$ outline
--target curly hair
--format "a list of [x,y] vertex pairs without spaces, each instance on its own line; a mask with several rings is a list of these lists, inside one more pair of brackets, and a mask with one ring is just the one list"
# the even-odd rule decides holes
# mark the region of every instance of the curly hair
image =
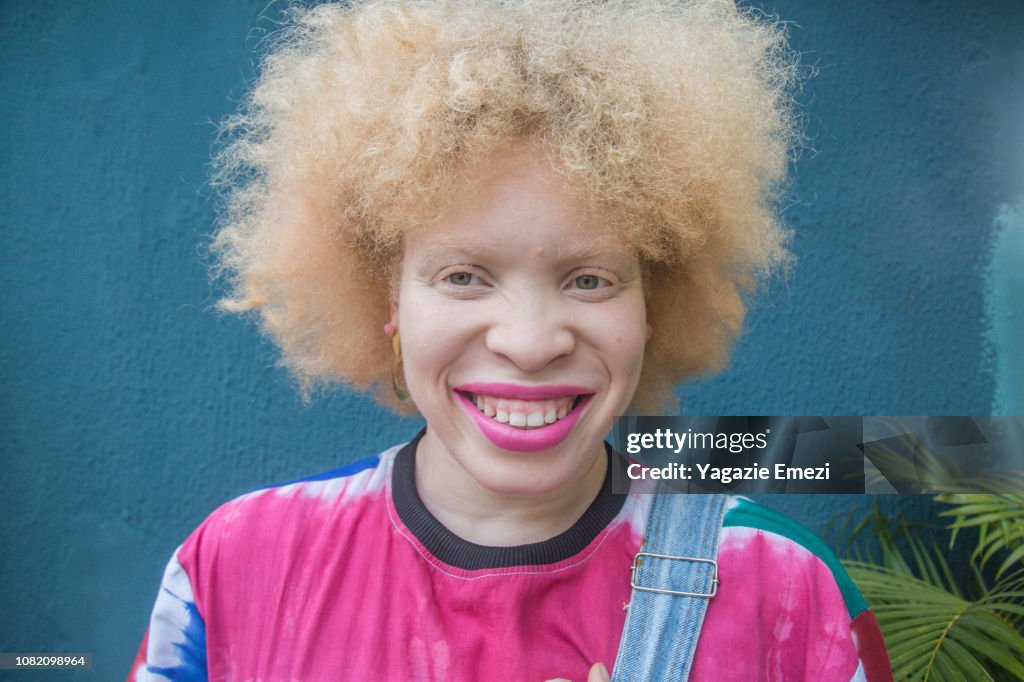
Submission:
[[468,167],[501,147],[522,140],[537,144],[583,200],[626,238],[643,263],[649,320],[657,331],[648,345],[632,411],[671,406],[676,382],[723,367],[746,314],[745,298],[761,278],[788,256],[777,206],[795,136],[791,91],[797,64],[779,23],[723,0],[370,0],[297,9],[262,63],[261,74],[238,113],[226,121],[227,140],[215,158],[214,182],[225,190],[225,209],[212,245],[217,273],[227,277],[231,291],[220,307],[232,311],[254,311],[306,395],[318,385],[342,382],[397,407],[390,395],[391,347],[382,331],[404,234],[443,209]]

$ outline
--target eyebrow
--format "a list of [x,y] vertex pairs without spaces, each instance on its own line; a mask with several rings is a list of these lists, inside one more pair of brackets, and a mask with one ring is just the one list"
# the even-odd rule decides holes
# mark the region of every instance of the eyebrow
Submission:
[[475,243],[471,241],[442,238],[431,241],[424,249],[424,259],[429,261],[451,258],[453,254],[475,257],[480,256],[486,257],[495,254],[497,249],[489,243]]
[[[617,260],[621,259],[623,243],[613,236],[607,233],[603,233],[584,243],[572,245],[559,249],[559,255],[564,258],[572,260],[582,260],[593,257],[611,257]],[[632,252],[627,245],[626,252]]]
[[[472,260],[479,257],[486,258],[495,255],[499,249],[489,242],[475,242],[471,240],[459,240],[447,238],[438,238],[424,248],[424,260],[448,259],[455,255],[464,256]],[[586,260],[592,258],[612,258],[618,261],[623,259],[618,241],[613,235],[603,234],[584,243],[574,244],[559,248],[558,257],[568,260]]]

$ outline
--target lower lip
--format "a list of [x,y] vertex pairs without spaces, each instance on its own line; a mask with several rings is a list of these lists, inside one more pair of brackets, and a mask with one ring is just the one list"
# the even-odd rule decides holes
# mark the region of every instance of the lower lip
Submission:
[[563,442],[573,430],[583,410],[593,396],[587,396],[565,417],[551,424],[529,429],[522,429],[499,422],[485,415],[468,399],[458,391],[454,391],[455,396],[484,435],[494,444],[500,448],[515,452],[537,452],[555,447]]

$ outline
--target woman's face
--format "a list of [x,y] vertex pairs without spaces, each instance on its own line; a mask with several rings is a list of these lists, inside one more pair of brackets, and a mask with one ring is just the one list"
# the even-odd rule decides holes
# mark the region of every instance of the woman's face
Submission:
[[491,492],[514,494],[551,493],[576,477],[602,452],[601,443],[615,415],[622,414],[630,403],[639,378],[648,332],[639,260],[619,237],[595,225],[536,150],[497,153],[476,170],[474,179],[436,221],[406,237],[397,304],[391,320],[400,333],[405,378],[411,397],[429,425],[421,446]]

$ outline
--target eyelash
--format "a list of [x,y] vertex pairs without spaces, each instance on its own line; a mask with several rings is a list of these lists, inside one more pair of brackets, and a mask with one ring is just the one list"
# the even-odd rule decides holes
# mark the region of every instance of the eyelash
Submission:
[[[480,277],[470,272],[463,270],[452,272],[442,278],[442,280],[452,285],[460,288],[482,283],[482,281]],[[469,277],[470,281],[463,283],[456,283],[452,278],[460,275],[464,275]]]
[[[571,274],[563,288],[579,292],[585,292],[581,295],[591,296],[601,293],[606,289],[614,287],[614,277],[600,275],[593,272],[584,272],[580,274]],[[447,268],[440,274],[438,281],[454,289],[465,291],[478,286],[487,286],[484,278],[477,274],[471,266],[458,265]],[[585,278],[593,278],[595,286],[589,288],[580,286],[580,280]],[[469,281],[458,283],[452,279],[461,276],[469,277]]]
[[[572,279],[570,283],[578,285],[575,287],[582,291],[594,291],[612,286],[612,282],[608,278],[590,273],[579,275]],[[588,288],[579,285],[579,281],[585,278],[591,278],[595,280],[596,286]]]

